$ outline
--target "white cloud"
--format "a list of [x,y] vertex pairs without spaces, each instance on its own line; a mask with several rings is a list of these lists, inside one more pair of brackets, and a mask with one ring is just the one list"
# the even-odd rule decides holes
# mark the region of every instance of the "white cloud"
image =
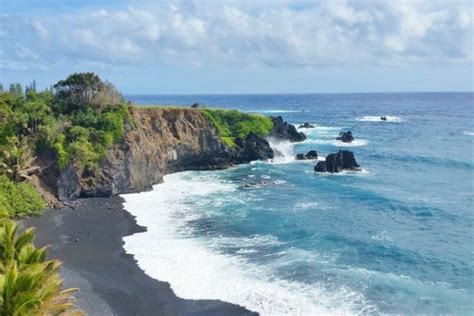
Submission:
[[[178,5],[167,3],[140,5],[123,9],[100,8],[79,10],[72,13],[48,16],[22,17],[11,17],[4,15],[0,17],[0,37],[4,57],[18,62],[30,58],[42,65],[53,65],[56,60],[87,62],[113,65],[117,64],[141,66],[167,64],[211,65],[226,64],[242,67],[257,65],[273,67],[338,67],[346,65],[396,65],[410,63],[472,63],[473,55],[473,8],[471,2],[411,1],[386,1],[356,2],[328,0],[312,4],[289,1],[253,3],[188,1]],[[9,67],[3,63],[0,67]]]

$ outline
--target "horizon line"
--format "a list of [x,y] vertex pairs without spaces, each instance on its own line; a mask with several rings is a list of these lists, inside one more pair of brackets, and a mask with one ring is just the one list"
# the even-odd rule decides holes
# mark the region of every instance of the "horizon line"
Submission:
[[221,96],[238,95],[311,95],[334,94],[413,94],[442,93],[451,93],[474,94],[474,90],[468,91],[464,91],[458,90],[460,91],[393,91],[353,92],[248,92],[216,93],[121,93],[125,96],[199,96],[197,95],[206,96],[216,96],[223,95]]

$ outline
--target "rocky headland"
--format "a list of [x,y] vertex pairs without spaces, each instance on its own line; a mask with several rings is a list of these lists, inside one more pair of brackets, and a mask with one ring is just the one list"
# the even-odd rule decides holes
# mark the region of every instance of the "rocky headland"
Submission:
[[29,176],[29,181],[50,205],[60,206],[64,203],[80,197],[107,197],[120,194],[150,190],[154,184],[162,182],[163,176],[170,173],[187,170],[207,170],[224,169],[236,164],[247,163],[254,160],[262,160],[274,158],[274,153],[265,137],[269,137],[296,142],[305,140],[306,136],[280,117],[271,118],[273,125],[268,135],[259,136],[251,132],[244,138],[237,138],[231,146],[220,137],[215,125],[201,109],[193,108],[150,108],[130,107],[131,120],[126,125],[126,131],[122,141],[111,147],[104,158],[100,160],[99,167],[92,170],[71,164],[61,170],[57,166],[55,153],[46,151],[36,157],[34,172]]

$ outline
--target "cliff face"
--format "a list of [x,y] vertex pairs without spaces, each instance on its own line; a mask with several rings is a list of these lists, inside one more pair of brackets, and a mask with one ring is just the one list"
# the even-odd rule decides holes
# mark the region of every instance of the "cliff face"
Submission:
[[[79,197],[108,196],[124,193],[136,192],[151,189],[152,185],[161,182],[163,175],[177,171],[190,170],[209,170],[226,168],[235,164],[245,163],[255,160],[273,158],[273,151],[265,139],[252,134],[243,139],[236,140],[236,146],[232,148],[227,147],[219,138],[216,130],[212,123],[205,117],[199,109],[140,109],[134,108],[131,113],[133,117],[134,124],[127,127],[127,131],[123,141],[109,150],[106,158],[102,159],[99,168],[92,172],[71,166],[59,172],[49,158],[45,158],[37,160],[43,165],[39,174],[33,178],[34,184],[39,190],[51,202],[53,194],[61,201],[66,201]],[[279,118],[274,121],[274,128],[271,136],[295,141],[284,132],[291,126]]]

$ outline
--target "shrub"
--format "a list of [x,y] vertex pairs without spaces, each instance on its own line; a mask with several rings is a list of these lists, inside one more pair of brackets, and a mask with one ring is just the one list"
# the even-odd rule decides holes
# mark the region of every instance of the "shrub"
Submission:
[[244,140],[251,132],[259,136],[265,136],[269,134],[273,126],[273,124],[270,118],[262,115],[244,113],[236,110],[219,110],[203,109],[202,111],[205,116],[212,122],[216,129],[220,138],[228,147],[235,147],[235,140],[239,138]]
[[23,217],[33,215],[41,215],[46,205],[36,190],[31,186],[25,182],[15,183],[4,176],[0,176],[0,216],[19,217]]

